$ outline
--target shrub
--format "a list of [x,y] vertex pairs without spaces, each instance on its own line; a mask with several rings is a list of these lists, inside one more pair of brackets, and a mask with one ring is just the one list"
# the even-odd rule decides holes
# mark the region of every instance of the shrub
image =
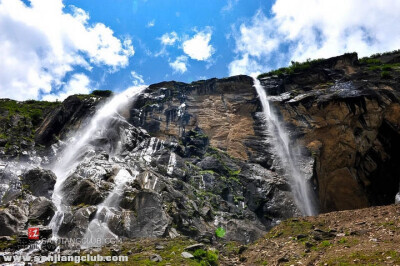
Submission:
[[91,94],[95,96],[104,97],[109,97],[114,93],[110,90],[94,90]]
[[378,65],[382,64],[380,60],[378,59],[365,57],[365,58],[360,59],[359,61],[361,64],[372,65]]
[[381,74],[381,78],[384,79],[390,79],[391,77],[391,76],[390,72],[386,71],[382,71]]
[[202,249],[197,249],[193,254],[194,258],[201,263],[200,264],[200,265],[209,266],[214,266],[218,265],[218,254],[215,252],[211,250],[208,250],[206,251]]
[[392,67],[389,65],[385,65],[382,67],[382,71],[388,71],[392,70]]

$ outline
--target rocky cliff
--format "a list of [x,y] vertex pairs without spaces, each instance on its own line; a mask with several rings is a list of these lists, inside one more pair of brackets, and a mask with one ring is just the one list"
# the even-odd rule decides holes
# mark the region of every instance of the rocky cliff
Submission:
[[[400,54],[395,52],[358,60],[357,54],[347,54],[338,57],[299,64],[260,76],[261,81],[276,109],[286,123],[292,139],[292,144],[301,148],[301,153],[312,161],[312,169],[303,168],[305,174],[312,176],[322,212],[358,208],[374,205],[392,204],[399,189],[399,169],[397,164],[399,153],[399,132]],[[259,103],[251,78],[244,76],[238,76],[220,80],[214,79],[187,84],[171,82],[152,85],[135,105],[131,113],[131,120],[134,125],[147,129],[150,133],[165,139],[178,139],[186,131],[196,127],[200,128],[209,136],[211,145],[227,152],[231,156],[249,162],[259,164],[267,169],[275,171],[274,156],[269,139],[265,134]]]
[[[58,229],[61,237],[83,237],[92,220],[109,215],[102,213],[99,204],[105,201],[117,186],[119,172],[123,170],[136,177],[123,186],[119,201],[111,208],[112,216],[107,222],[110,232],[123,238],[152,237],[174,237],[182,235],[207,243],[216,242],[215,229],[222,227],[226,232],[224,239],[248,243],[258,239],[274,225],[287,218],[301,215],[294,202],[289,179],[274,149],[273,138],[266,130],[265,120],[252,78],[245,76],[197,81],[189,84],[172,81],[151,85],[135,100],[104,125],[105,129],[95,135],[75,157],[77,165],[68,175],[61,190],[67,208]],[[261,75],[259,78],[290,137],[291,144],[301,159],[301,172],[311,184],[318,199],[320,212],[360,208],[393,203],[399,190],[400,168],[398,162],[400,155],[400,53],[395,52],[358,60],[356,53],[323,60],[310,61]],[[93,116],[108,100],[107,94],[97,92],[91,95],[70,96],[62,103],[50,103],[30,101],[20,103],[10,100],[0,100],[0,182],[1,186],[0,235],[10,236],[25,233],[26,228],[33,225],[48,226],[56,211],[51,195],[57,178],[50,170],[60,160],[59,156],[71,140],[78,128],[84,128]]]

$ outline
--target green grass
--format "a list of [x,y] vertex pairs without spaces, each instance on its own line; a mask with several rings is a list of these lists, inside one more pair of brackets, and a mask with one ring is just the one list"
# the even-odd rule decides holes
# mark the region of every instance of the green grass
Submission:
[[309,69],[317,63],[318,63],[324,60],[325,59],[314,59],[316,60],[306,59],[308,60],[304,62],[300,62],[292,61],[290,66],[281,68],[271,71],[267,73],[260,74],[258,77],[259,79],[262,78],[275,75],[278,76],[282,76],[286,74],[291,74],[303,71]]

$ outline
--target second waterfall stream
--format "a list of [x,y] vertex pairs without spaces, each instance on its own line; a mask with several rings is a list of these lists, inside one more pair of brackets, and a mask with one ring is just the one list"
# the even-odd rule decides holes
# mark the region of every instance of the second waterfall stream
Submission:
[[283,165],[282,165],[290,179],[289,182],[292,189],[295,201],[302,214],[308,216],[315,215],[316,211],[313,202],[313,194],[309,185],[299,169],[298,163],[292,149],[288,135],[281,123],[269,101],[265,90],[257,78],[253,77],[254,85],[262,105],[263,112],[265,117],[267,128],[270,134],[274,139],[274,147],[280,160]]

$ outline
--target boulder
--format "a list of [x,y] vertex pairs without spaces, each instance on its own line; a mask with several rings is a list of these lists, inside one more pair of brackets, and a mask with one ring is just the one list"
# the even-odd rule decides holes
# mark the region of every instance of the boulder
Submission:
[[96,211],[96,207],[92,206],[84,207],[74,211],[74,212],[64,212],[64,218],[57,234],[62,237],[77,238],[82,238],[87,230],[89,222],[94,218]]
[[56,209],[52,201],[44,197],[40,197],[38,198],[37,198],[31,203],[29,213],[29,219],[31,224],[39,223],[44,225],[48,225],[55,213]]
[[134,202],[135,210],[132,214],[130,218],[132,219],[128,234],[129,234],[129,237],[162,237],[166,232],[170,220],[163,208],[163,204],[160,196],[156,193],[148,191],[140,191],[136,196]]
[[32,192],[33,195],[38,197],[43,196],[49,198],[51,197],[57,177],[52,171],[44,169],[39,168],[35,168],[26,172],[22,177],[22,184],[25,185],[28,190]]
[[9,205],[7,208],[1,209],[0,210],[0,236],[9,236],[17,234],[20,231],[24,229],[28,219],[24,203],[21,207],[11,204],[13,205]]
[[78,205],[96,205],[103,201],[105,196],[99,190],[96,185],[92,180],[88,179],[83,179],[76,175],[70,175],[65,182],[62,191],[64,195],[64,200],[69,204],[77,206]]
[[9,236],[14,235],[18,232],[19,222],[17,218],[12,215],[8,209],[3,209],[1,210],[0,211],[0,235],[3,236]]

